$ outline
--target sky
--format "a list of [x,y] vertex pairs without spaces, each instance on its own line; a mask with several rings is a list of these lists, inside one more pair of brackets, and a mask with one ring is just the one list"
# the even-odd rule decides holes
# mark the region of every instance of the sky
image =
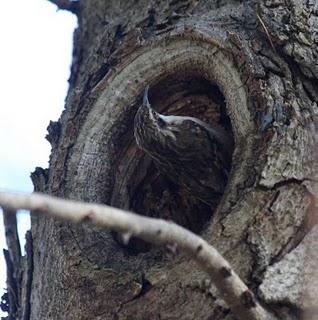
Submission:
[[[0,190],[6,190],[24,192],[33,192],[33,186],[29,175],[38,166],[47,168],[51,145],[45,139],[46,129],[50,120],[57,121],[64,107],[64,100],[67,92],[72,52],[72,35],[77,22],[74,15],[65,11],[57,10],[57,7],[46,0],[16,0],[14,1],[1,1],[0,6],[0,37],[1,41],[0,62]],[[0,296],[4,293],[6,273],[2,250],[6,246],[5,241],[2,214],[0,209]],[[18,213],[18,225],[20,238],[23,243],[25,231],[30,227],[30,220],[27,211]],[[4,314],[0,312],[0,316]]]

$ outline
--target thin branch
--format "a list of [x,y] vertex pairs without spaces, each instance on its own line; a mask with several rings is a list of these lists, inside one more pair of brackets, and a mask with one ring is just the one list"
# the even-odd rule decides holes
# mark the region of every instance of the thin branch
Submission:
[[16,316],[19,306],[20,297],[18,291],[18,285],[14,275],[16,265],[15,267],[11,258],[9,250],[3,249],[3,252],[6,264],[7,270],[7,279],[6,283],[7,287],[8,299],[9,308],[8,312],[10,316],[11,316],[13,320]]
[[59,8],[57,9],[65,10],[69,11],[75,14],[78,14],[79,10],[79,1],[65,0],[47,0],[50,2],[54,4]]
[[261,18],[259,14],[257,13],[256,15],[263,29],[264,30],[271,45],[271,46],[275,53],[277,53],[276,49],[273,43],[268,30],[264,22]]
[[15,268],[17,268],[20,266],[21,252],[20,244],[18,235],[17,222],[16,215],[16,211],[9,210],[5,209],[4,211],[3,209],[3,218],[5,230],[5,235],[6,241],[12,262],[13,263]]
[[127,240],[132,236],[138,237],[146,241],[159,245],[175,245],[182,251],[195,261],[202,269],[206,271],[215,285],[218,289],[221,295],[238,319],[245,320],[263,320],[276,319],[257,302],[254,295],[233,270],[228,262],[219,254],[217,250],[200,237],[189,231],[173,223],[164,220],[144,217],[136,214],[104,205],[92,204],[81,202],[61,199],[37,193],[28,195],[0,192],[0,206],[4,208],[8,208],[12,210],[25,209],[33,211],[33,213],[43,214],[74,223],[88,223],[105,228],[106,227],[121,232]]

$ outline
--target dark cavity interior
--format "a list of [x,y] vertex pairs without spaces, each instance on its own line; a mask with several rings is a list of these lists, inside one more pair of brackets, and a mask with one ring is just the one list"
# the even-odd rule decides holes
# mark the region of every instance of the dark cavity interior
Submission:
[[[121,154],[121,160],[128,156],[131,160],[130,165],[122,176],[123,181],[117,192],[123,193],[124,185],[127,195],[121,199],[125,203],[114,203],[114,205],[127,208],[142,215],[170,220],[196,233],[201,233],[206,225],[212,221],[213,213],[221,198],[215,199],[215,206],[212,207],[196,199],[176,185],[170,181],[169,177],[162,175],[152,161],[143,151],[139,150],[130,131],[127,141],[129,147],[125,149],[125,154]],[[224,96],[216,85],[201,77],[180,75],[178,77],[168,76],[149,88],[149,101],[154,109],[165,115],[179,115],[196,117],[210,124],[216,123],[220,124],[231,133],[231,124],[226,112]],[[123,244],[117,235],[113,236],[127,253],[133,255],[150,250],[151,245],[137,238],[131,238],[128,244]],[[136,111],[141,103],[141,98],[134,110]]]

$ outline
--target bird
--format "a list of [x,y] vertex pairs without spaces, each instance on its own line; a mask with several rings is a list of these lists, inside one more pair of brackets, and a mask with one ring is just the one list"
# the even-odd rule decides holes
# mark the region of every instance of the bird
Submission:
[[155,164],[160,173],[164,174],[169,180],[189,193],[197,199],[209,205],[215,205],[215,199],[220,197],[223,193],[227,182],[231,166],[231,158],[233,150],[233,141],[231,135],[221,126],[217,124],[211,125],[195,117],[174,115],[163,115],[153,109],[149,102],[148,96],[149,86],[147,86],[145,90],[142,103],[136,113],[134,120],[134,136],[138,147],[148,154]]

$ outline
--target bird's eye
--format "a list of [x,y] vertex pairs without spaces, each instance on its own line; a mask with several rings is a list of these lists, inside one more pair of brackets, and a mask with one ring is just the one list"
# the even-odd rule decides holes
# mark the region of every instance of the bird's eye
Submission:
[[160,128],[162,128],[166,126],[166,123],[160,116],[157,121]]

